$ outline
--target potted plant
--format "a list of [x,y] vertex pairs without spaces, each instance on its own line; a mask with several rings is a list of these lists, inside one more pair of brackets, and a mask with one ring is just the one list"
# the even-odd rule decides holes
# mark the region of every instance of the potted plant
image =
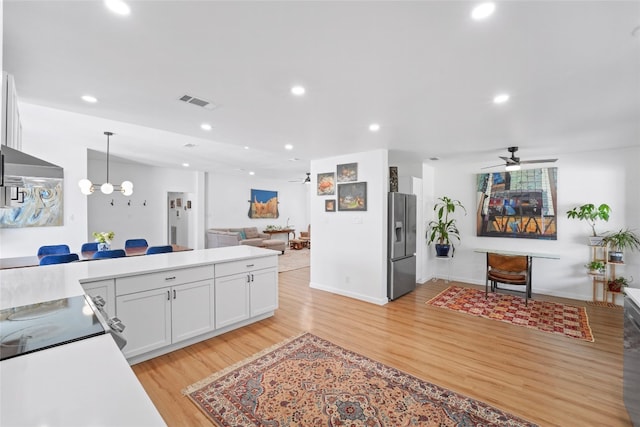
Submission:
[[605,270],[605,265],[603,262],[599,261],[592,261],[584,266],[589,269],[589,274],[597,275],[601,275],[604,274]]
[[596,207],[594,204],[586,204],[572,209],[566,212],[568,218],[582,220],[586,221],[590,226],[592,230],[592,235],[589,239],[592,246],[598,246],[603,244],[603,238],[597,234],[595,226],[597,221],[600,220],[608,222],[611,210],[609,206],[603,203]]
[[466,216],[466,209],[459,200],[455,200],[445,196],[437,199],[433,210],[437,212],[437,220],[430,221],[428,225],[429,229],[427,232],[428,244],[436,243],[436,255],[442,257],[448,256],[450,248],[453,248],[452,257],[455,251],[455,247],[452,242],[452,239],[460,240],[459,231],[457,227],[455,218],[450,218],[450,215],[454,213],[457,207],[464,210]]
[[622,276],[616,278],[611,280],[607,282],[608,290],[611,292],[621,292],[623,287],[627,286],[632,282],[633,278],[629,280]]
[[608,233],[604,238],[604,243],[610,246],[609,257],[609,261],[616,263],[623,263],[623,252],[626,248],[631,251],[640,251],[640,238],[634,231],[627,229],[622,229],[614,233]]

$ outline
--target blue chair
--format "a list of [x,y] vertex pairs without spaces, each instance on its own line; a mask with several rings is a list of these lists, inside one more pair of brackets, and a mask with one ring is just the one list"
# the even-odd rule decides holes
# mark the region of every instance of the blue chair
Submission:
[[38,251],[37,255],[40,256],[50,255],[65,254],[69,254],[70,250],[68,245],[64,244],[60,245],[41,246]]
[[48,265],[55,264],[68,263],[76,261],[79,261],[79,256],[73,252],[68,254],[64,254],[46,255],[40,260],[39,265]]
[[168,253],[173,252],[173,247],[170,245],[166,245],[164,246],[154,246],[148,247],[147,251],[146,252],[147,255],[163,253]]
[[140,247],[145,247],[149,246],[146,240],[147,239],[130,239],[125,241],[125,249],[129,248]]
[[108,250],[98,251],[93,255],[92,259],[101,259],[110,258],[127,257],[126,252],[122,249],[117,249],[113,250]]
[[89,243],[84,243],[81,248],[81,252],[94,252],[98,250],[98,242],[91,242]]

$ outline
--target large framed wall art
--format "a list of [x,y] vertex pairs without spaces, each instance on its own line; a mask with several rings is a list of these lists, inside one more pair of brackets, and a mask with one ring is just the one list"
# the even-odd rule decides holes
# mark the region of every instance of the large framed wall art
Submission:
[[[64,217],[63,212],[63,179],[58,179],[48,178],[45,183],[29,184],[20,188],[14,187],[7,190],[11,192],[10,199],[12,200],[10,208],[0,210],[0,228],[18,228],[29,227],[62,226]],[[2,192],[6,189],[2,187]]]
[[277,191],[271,191],[251,189],[251,193],[250,208],[248,214],[249,218],[255,219],[262,218],[279,218],[278,203],[278,198]]
[[338,211],[367,211],[367,182],[360,182],[358,183],[352,183],[338,184]]
[[478,174],[476,183],[477,189],[477,235],[489,237],[528,238],[534,239],[557,240],[557,168],[541,168],[507,172],[498,172]]

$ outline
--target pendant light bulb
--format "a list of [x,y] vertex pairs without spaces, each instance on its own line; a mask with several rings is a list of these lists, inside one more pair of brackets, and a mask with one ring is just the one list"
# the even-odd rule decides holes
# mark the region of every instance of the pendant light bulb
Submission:
[[121,185],[121,191],[123,195],[128,196],[132,195],[133,193],[133,183],[132,183],[129,181],[124,181]]
[[108,183],[103,183],[100,188],[102,193],[106,194],[110,194],[113,192],[114,188],[112,184]]
[[82,194],[86,195],[90,195],[93,191],[93,185],[91,181],[87,179],[81,179],[78,184],[80,188]]

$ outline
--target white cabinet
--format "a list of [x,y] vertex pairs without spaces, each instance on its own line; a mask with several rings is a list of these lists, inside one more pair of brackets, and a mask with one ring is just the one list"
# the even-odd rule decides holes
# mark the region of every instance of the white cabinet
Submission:
[[[209,266],[132,276],[116,279],[116,314],[125,326],[124,336],[128,340],[123,352],[127,358],[137,356],[211,331],[215,328],[213,266]],[[178,284],[176,281],[198,280],[193,282]],[[166,286],[169,282],[173,286]]]
[[222,328],[265,313],[275,310],[278,306],[277,257],[268,257],[270,258],[255,259],[218,264],[215,268],[216,276],[215,282],[216,320],[216,328]]
[[115,307],[115,284],[114,279],[106,279],[104,280],[86,282],[82,282],[81,284],[86,294],[93,298],[94,297],[99,296],[103,298],[105,302],[105,306],[103,308],[109,316],[114,316],[116,312]]

